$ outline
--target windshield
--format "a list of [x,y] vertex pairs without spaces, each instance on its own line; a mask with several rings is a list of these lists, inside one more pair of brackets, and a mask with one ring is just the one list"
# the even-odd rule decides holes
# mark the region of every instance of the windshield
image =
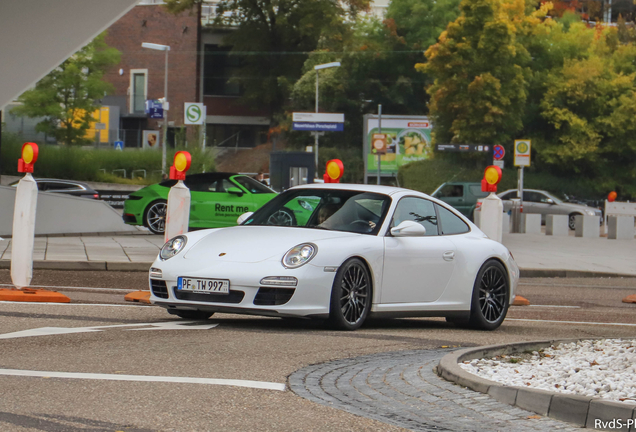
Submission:
[[279,195],[247,219],[243,225],[263,225],[288,226],[349,232],[376,235],[379,230],[385,217],[391,201],[391,197],[380,194],[356,191],[325,189],[306,189],[302,190],[291,190]]
[[250,192],[254,194],[269,193],[277,193],[262,183],[250,177],[241,175],[242,176],[236,176],[232,177],[232,180],[238,183]]

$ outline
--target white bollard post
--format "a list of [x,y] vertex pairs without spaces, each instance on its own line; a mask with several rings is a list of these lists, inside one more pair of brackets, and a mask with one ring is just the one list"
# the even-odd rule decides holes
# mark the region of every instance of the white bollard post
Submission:
[[501,199],[492,191],[484,200],[481,207],[480,228],[489,238],[501,243],[503,236],[503,204]]
[[28,287],[32,279],[33,264],[34,236],[38,187],[31,174],[27,172],[25,176],[20,180],[16,189],[11,246],[11,276],[13,284],[20,289]]
[[191,164],[191,156],[189,152],[183,151],[178,151],[174,157],[174,164],[170,168],[170,178],[178,180],[176,184],[170,189],[168,196],[164,237],[165,242],[178,235],[183,234],[188,232],[191,198],[190,191],[183,182],[186,177],[186,173]]
[[186,187],[181,179],[170,189],[168,196],[165,227],[165,236],[164,240],[166,241],[178,235],[188,232],[191,197],[189,188]]

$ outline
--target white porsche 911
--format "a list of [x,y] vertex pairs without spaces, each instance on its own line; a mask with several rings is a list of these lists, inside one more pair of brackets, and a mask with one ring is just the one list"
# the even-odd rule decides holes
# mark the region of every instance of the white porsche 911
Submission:
[[442,202],[422,193],[395,187],[345,184],[315,184],[294,187],[277,196],[256,212],[242,215],[240,226],[191,232],[171,239],[162,248],[150,271],[151,302],[166,308],[169,313],[188,319],[207,319],[215,312],[326,319],[335,328],[349,330],[358,329],[369,316],[394,317],[437,316],[459,325],[492,331],[501,325],[513,300],[520,271],[507,247],[489,238],[461,214]]

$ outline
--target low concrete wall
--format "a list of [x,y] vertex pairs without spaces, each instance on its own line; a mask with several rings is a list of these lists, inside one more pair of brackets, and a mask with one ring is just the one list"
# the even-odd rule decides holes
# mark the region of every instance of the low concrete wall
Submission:
[[[44,192],[38,192],[35,235],[54,234],[67,234],[132,232],[139,231],[135,227],[124,224],[120,214],[106,203],[96,200],[89,199]],[[16,188],[12,187],[0,186],[0,236],[8,237],[12,235],[13,216]]]
[[525,214],[525,234],[541,234],[541,214]]

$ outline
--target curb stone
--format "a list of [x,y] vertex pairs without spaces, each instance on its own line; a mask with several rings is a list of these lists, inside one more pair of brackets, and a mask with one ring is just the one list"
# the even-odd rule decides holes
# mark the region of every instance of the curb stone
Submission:
[[[435,372],[445,379],[479,392],[487,394],[501,402],[559,420],[575,424],[582,427],[604,430],[595,427],[595,421],[609,422],[615,419],[622,420],[623,429],[610,426],[606,430],[621,430],[628,431],[627,420],[636,418],[636,408],[632,405],[590,397],[545,391],[537,389],[508,386],[482,378],[466,371],[460,367],[458,363],[468,360],[494,357],[498,355],[505,355],[531,351],[536,351],[554,344],[576,342],[583,339],[560,339],[555,340],[526,342],[507,345],[494,345],[482,347],[462,349],[446,355],[441,359]],[[636,432],[636,425],[630,429]]]
[[[79,271],[120,271],[147,272],[150,268],[153,262],[124,262],[90,261],[45,261],[33,261],[33,269],[44,270],[56,270]],[[0,260],[0,269],[10,269],[11,264],[11,260]]]

